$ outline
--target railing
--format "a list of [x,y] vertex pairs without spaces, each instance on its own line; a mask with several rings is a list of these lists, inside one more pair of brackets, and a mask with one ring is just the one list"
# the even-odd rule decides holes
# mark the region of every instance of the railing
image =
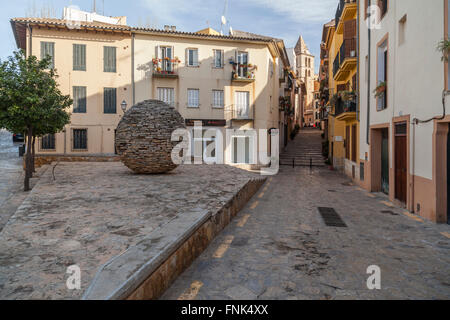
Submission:
[[232,105],[230,111],[229,109],[230,116],[232,120],[253,120],[254,116],[253,115],[253,108],[252,106],[248,106]]
[[156,77],[167,77],[169,78],[174,77],[178,77],[178,63],[175,61],[171,60],[159,59],[159,62],[155,59],[153,63],[154,65],[153,71],[153,75]]
[[339,70],[339,69],[345,61],[345,59],[350,58],[356,58],[357,56],[356,43],[356,38],[352,38],[354,39],[348,39],[344,40],[334,61],[333,66],[333,76],[335,76]]
[[356,112],[357,106],[356,101],[346,101],[338,100],[338,101],[335,107],[335,115],[336,117],[344,113],[351,112]]
[[342,14],[346,4],[351,3],[356,3],[356,0],[340,0],[340,1],[337,8],[335,18],[336,23],[335,24],[336,28],[338,27]]

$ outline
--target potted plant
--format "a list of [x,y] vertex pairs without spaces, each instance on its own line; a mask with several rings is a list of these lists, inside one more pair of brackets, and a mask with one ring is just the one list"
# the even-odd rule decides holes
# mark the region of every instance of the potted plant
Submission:
[[356,95],[354,91],[343,91],[340,96],[343,101],[354,101],[356,97]]
[[335,107],[337,103],[339,98],[341,98],[338,96],[340,95],[336,93],[331,97],[330,101],[330,105],[331,107]]
[[437,49],[442,53],[442,61],[447,61],[449,60],[450,48],[450,39],[448,38],[439,42]]
[[383,82],[380,82],[376,88],[375,87],[374,94],[375,98],[379,98],[383,96],[385,94],[386,88],[387,83],[385,81],[381,81]]

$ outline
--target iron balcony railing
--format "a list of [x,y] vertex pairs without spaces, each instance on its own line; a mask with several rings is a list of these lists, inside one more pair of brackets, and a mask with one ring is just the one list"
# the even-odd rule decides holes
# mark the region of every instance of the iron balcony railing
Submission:
[[344,101],[340,99],[339,99],[335,107],[335,115],[336,117],[344,113],[351,112],[356,112],[357,110],[357,105],[356,101]]
[[356,0],[340,0],[336,11],[335,19],[336,23],[335,24],[336,28],[338,27],[340,20],[346,4],[351,3],[356,3]]
[[350,58],[356,58],[357,56],[356,43],[356,38],[352,38],[354,39],[348,39],[344,40],[334,61],[333,66],[333,76],[335,76],[339,70],[339,69],[345,61],[345,59]]

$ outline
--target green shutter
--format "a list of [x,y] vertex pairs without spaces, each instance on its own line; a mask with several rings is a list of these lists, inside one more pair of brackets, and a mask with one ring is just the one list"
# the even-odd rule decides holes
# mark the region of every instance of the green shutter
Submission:
[[116,72],[116,47],[104,47],[104,72]]
[[104,88],[104,113],[107,114],[116,114],[117,112],[117,92],[116,88]]
[[73,70],[78,71],[86,71],[86,45],[74,44],[73,47]]
[[42,60],[48,56],[52,57],[51,58],[51,62],[49,67],[50,69],[54,69],[55,65],[54,61],[55,61],[54,55],[55,57],[54,43],[52,42],[41,42],[41,60]]
[[87,95],[86,91],[86,87],[73,87],[73,101],[74,99],[73,106],[73,112],[76,113],[86,113],[86,95]]

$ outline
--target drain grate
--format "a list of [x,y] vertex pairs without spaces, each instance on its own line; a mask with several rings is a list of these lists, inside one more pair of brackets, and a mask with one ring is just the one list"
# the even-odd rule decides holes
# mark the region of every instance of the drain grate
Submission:
[[341,218],[337,213],[334,208],[319,207],[318,209],[326,225],[332,227],[336,227],[347,228],[347,226]]
[[394,211],[387,210],[383,210],[385,211],[380,211],[382,212],[380,213],[387,214],[394,216],[398,216],[398,214],[393,212]]

